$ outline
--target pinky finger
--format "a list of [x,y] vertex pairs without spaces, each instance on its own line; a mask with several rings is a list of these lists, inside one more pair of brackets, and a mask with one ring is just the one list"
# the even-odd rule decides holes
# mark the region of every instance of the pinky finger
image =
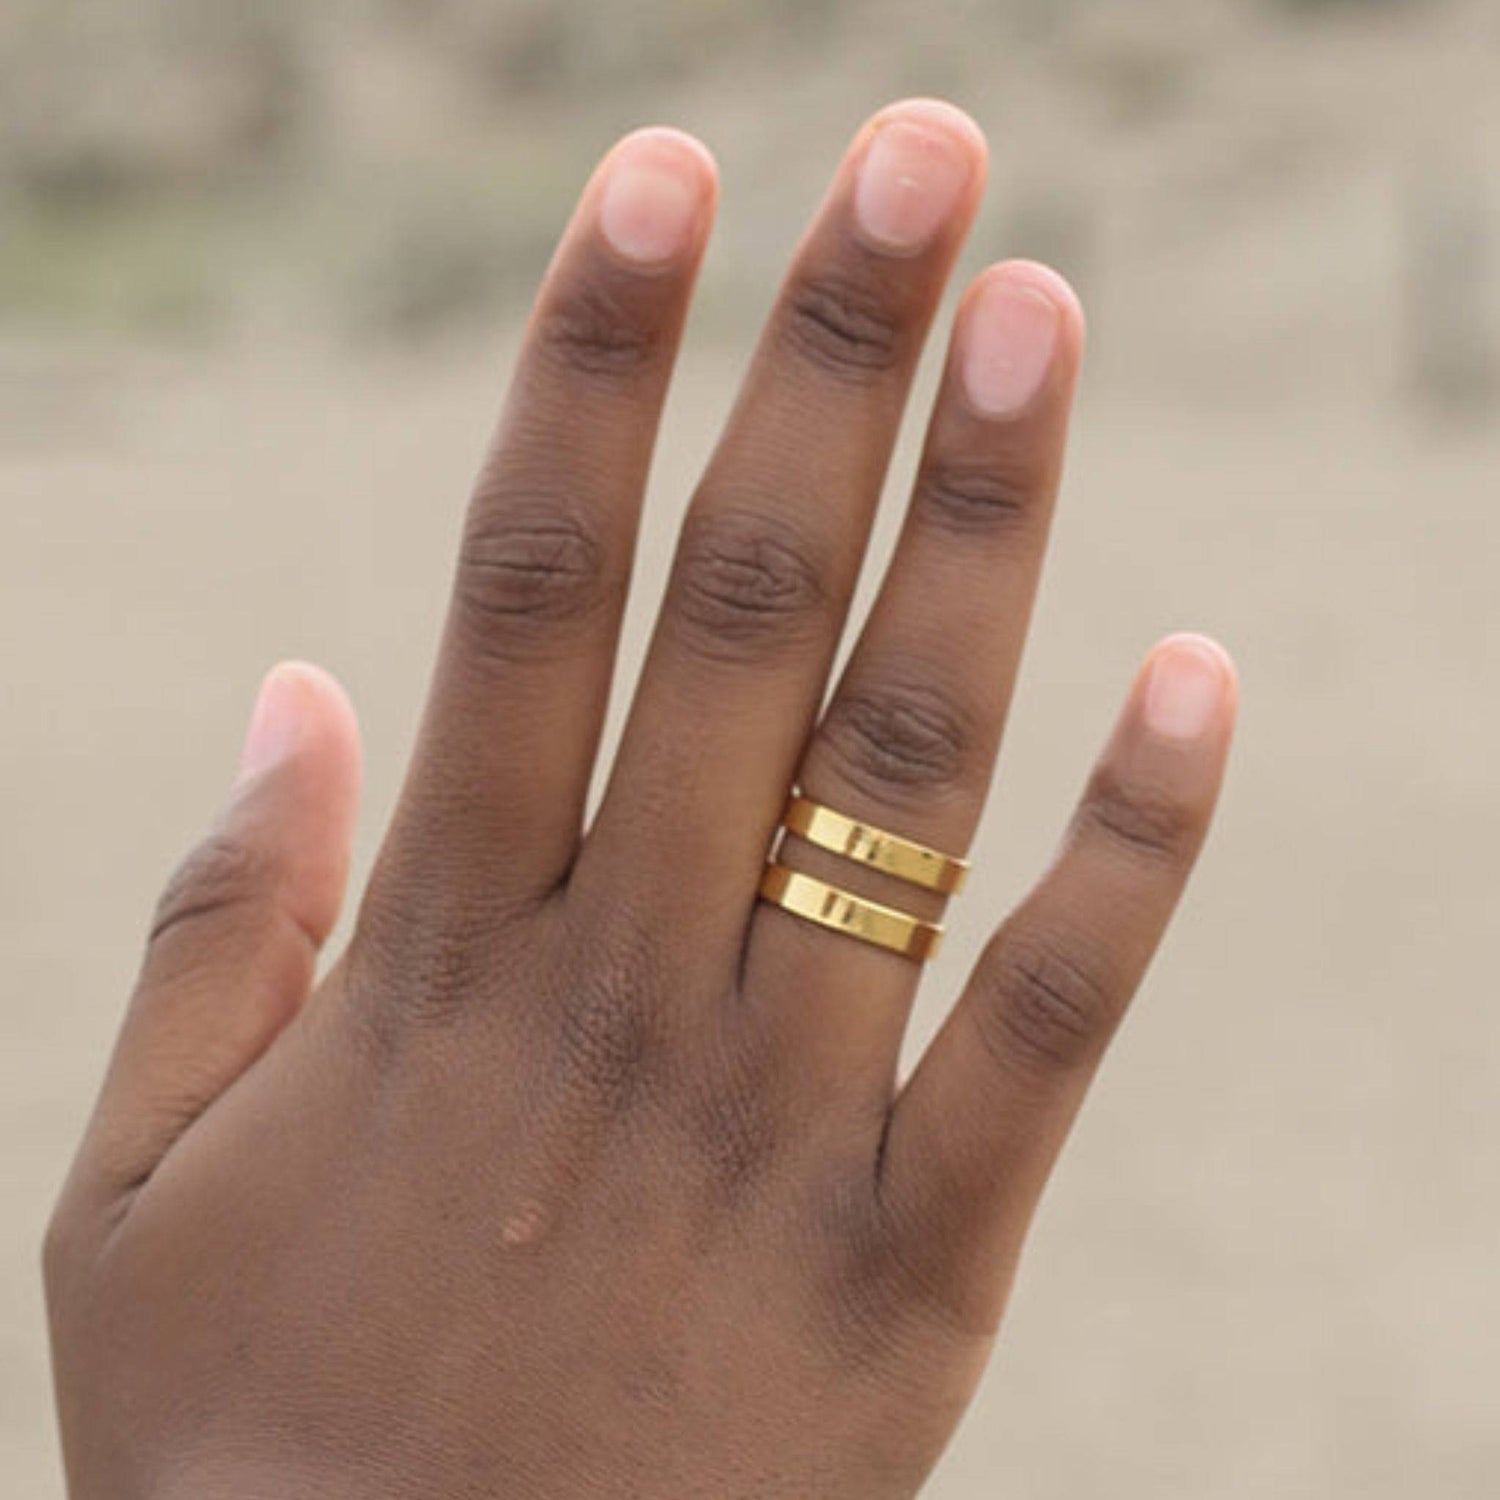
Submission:
[[1143,667],[1052,870],[991,941],[955,1010],[896,1104],[882,1164],[881,1191],[904,1266],[921,1269],[921,1282],[968,1326],[990,1329],[997,1321],[1032,1213],[1104,1050],[1158,947],[1207,831],[1224,769],[1236,708],[1235,670],[1222,648],[1199,636],[1177,636],[1160,643]]

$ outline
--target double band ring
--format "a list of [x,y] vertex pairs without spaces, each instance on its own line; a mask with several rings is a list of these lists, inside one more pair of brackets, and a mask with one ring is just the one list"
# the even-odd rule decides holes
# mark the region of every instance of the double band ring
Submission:
[[[759,891],[760,897],[797,917],[888,951],[922,962],[936,957],[944,929],[907,912],[864,898],[773,861],[766,869]],[[782,819],[783,830],[836,855],[902,881],[946,897],[959,891],[970,868],[964,861],[850,817],[800,795],[792,795]]]

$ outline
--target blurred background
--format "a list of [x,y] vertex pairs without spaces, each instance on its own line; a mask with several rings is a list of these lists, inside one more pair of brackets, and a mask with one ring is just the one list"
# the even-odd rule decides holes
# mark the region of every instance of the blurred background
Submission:
[[994,919],[1041,867],[1137,657],[1161,632],[1193,626],[1219,634],[1243,664],[1244,726],[1221,824],[1187,908],[1105,1073],[1039,1221],[998,1360],[930,1491],[935,1500],[1486,1496],[1500,1483],[1500,1040],[1494,958],[1500,878],[1500,669],[1494,653],[1500,462],[1500,13],[1491,0],[934,0],[918,8],[895,0],[332,0],[297,7],[210,0],[6,0],[0,11],[0,634],[6,707],[0,762],[0,1491],[59,1496],[35,1253],[44,1218],[93,1094],[159,883],[225,792],[259,673],[281,654],[309,655],[341,673],[362,711],[371,756],[361,870],[389,809],[420,702],[462,504],[530,292],[582,178],[617,133],[659,120],[701,133],[724,168],[725,203],[658,463],[623,671],[633,671],[679,513],[798,229],[860,118],[894,96],[941,93],[969,108],[993,141],[993,187],[965,265],[1016,253],[1051,259],[1077,282],[1091,311],[1092,346],[1067,494],[1001,779],[977,854],[983,872],[918,1014],[919,1047]]

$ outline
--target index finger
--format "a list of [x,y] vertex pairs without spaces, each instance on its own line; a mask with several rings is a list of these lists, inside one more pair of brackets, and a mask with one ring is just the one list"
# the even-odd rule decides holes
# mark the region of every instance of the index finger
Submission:
[[375,897],[410,858],[440,857],[489,900],[528,899],[553,887],[572,861],[604,711],[647,470],[694,280],[717,197],[714,164],[701,144],[675,130],[649,129],[630,135],[607,156],[586,189],[535,303],[511,389],[467,516],[445,634],[413,766],[375,883]]

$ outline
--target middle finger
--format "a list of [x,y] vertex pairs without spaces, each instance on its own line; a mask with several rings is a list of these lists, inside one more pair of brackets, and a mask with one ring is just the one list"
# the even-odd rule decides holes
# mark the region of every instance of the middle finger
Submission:
[[827,680],[922,342],[980,194],[985,158],[983,138],[969,118],[949,105],[915,100],[883,111],[859,133],[794,260],[736,406],[686,518],[664,604],[607,793],[576,870],[574,889],[588,910],[604,909],[589,894],[619,891],[621,873],[655,924],[690,924],[699,960],[717,964],[740,944],[769,841]]

